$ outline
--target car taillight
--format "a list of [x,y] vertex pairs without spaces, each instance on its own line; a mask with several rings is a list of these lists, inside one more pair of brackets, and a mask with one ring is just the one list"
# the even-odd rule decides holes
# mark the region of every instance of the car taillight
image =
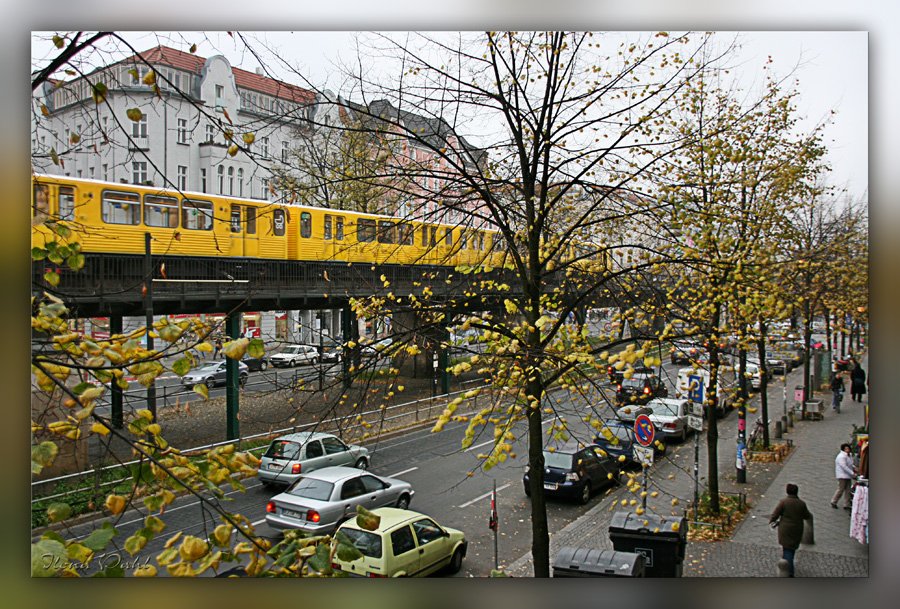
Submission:
[[622,389],[622,385],[620,384],[618,385],[617,386],[617,391],[621,391]]
[[292,474],[300,474],[301,472],[301,465],[302,464],[298,463],[292,466]]
[[578,481],[580,478],[580,476],[578,472],[570,472],[566,474],[566,480],[574,481]]
[[275,505],[273,501],[271,501],[267,503],[266,507],[266,511],[269,513],[275,513],[276,511]]
[[320,517],[319,513],[313,510],[308,510],[307,515],[306,517],[307,521],[311,522],[316,523],[320,521]]
[[643,393],[646,394],[650,394],[650,387],[645,387]]
[[675,423],[666,423],[665,425],[664,423],[664,428],[669,429],[676,429],[676,427],[677,427]]
[[389,577],[385,574],[381,574],[369,572],[366,575],[366,577],[375,578],[384,578]]

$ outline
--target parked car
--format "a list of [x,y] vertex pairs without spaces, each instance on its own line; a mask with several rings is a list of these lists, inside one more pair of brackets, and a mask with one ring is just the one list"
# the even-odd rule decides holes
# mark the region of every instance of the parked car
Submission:
[[[620,464],[596,445],[584,446],[581,442],[570,441],[552,450],[544,449],[543,454],[544,461],[543,490],[545,496],[553,496],[577,500],[584,505],[588,502],[592,492],[617,481]],[[523,481],[526,496],[530,496],[530,466],[526,466]]]
[[335,362],[340,360],[343,347],[341,343],[333,340],[329,340],[316,347],[319,349],[320,360],[324,362]]
[[265,371],[269,364],[266,354],[259,358],[253,357],[246,353],[241,360],[248,368],[249,371]]
[[355,468],[339,466],[322,468],[303,475],[285,491],[272,498],[266,506],[266,523],[276,529],[299,529],[312,535],[331,535],[339,525],[356,514],[358,505],[370,511],[378,507],[394,506],[403,510],[407,509],[414,493],[410,484],[398,479],[383,477]]
[[682,442],[686,439],[690,429],[687,424],[687,418],[690,412],[690,405],[688,400],[683,398],[664,398],[651,400],[646,406],[651,412],[647,416],[658,430],[664,433],[666,437],[675,438]]
[[616,404],[623,405],[644,404],[650,400],[655,398],[668,396],[668,390],[664,382],[655,374],[651,372],[636,372],[631,378],[622,380],[617,386],[616,397]]
[[750,384],[753,389],[760,389],[762,385],[762,377],[760,368],[756,363],[747,361],[745,369],[747,377]]
[[[603,433],[595,436],[593,442],[617,462],[620,456],[625,456],[625,461],[620,463],[624,466],[631,466],[636,462],[633,455],[633,447],[636,443],[633,424],[618,422],[610,422],[605,425],[605,429],[609,431],[609,436]],[[654,443],[652,447],[655,455],[664,455],[667,449],[666,436],[657,430]]]
[[283,348],[281,352],[275,354],[270,357],[271,364],[276,367],[294,367],[305,364],[314,364],[318,362],[319,358],[318,350],[315,347],[307,345],[288,345]]
[[376,342],[366,344],[361,347],[361,355],[369,357],[374,356],[378,353],[382,352],[386,349],[391,346],[393,341],[392,338],[388,337]]
[[[624,373],[628,366],[624,366],[620,369],[617,369],[614,363],[607,368],[610,383],[614,385],[620,384],[624,379]],[[645,366],[633,366],[634,374],[641,373],[653,373],[653,369]]]
[[367,448],[355,445],[348,445],[332,434],[316,432],[297,432],[280,437],[273,441],[261,458],[257,476],[264,485],[275,484],[289,485],[296,481],[300,476],[328,466],[351,466],[361,469],[367,469],[369,460]]
[[345,521],[337,530],[350,538],[356,548],[363,554],[362,558],[352,561],[343,561],[335,554],[332,567],[351,576],[368,577],[424,577],[446,568],[449,573],[458,573],[466,555],[468,542],[463,531],[442,526],[428,516],[414,511],[385,507],[371,511],[380,518],[379,526],[373,532],[360,527],[355,518]]
[[[182,384],[186,386],[193,386],[197,384],[204,384],[209,388],[219,384],[224,385],[226,381],[226,370],[227,360],[218,360],[206,364],[199,368],[190,371],[182,377]],[[239,382],[242,386],[249,376],[249,370],[247,365],[242,362],[238,362],[238,370]]]
[[615,411],[615,416],[618,421],[628,425],[632,425],[639,414],[650,414],[650,409],[643,405],[635,404],[631,405],[626,405],[619,408]]

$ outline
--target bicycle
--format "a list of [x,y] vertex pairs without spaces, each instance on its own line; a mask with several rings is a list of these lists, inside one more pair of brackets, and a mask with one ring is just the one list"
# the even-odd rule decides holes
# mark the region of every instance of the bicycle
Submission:
[[765,426],[761,417],[759,417],[756,421],[754,428],[748,438],[747,445],[749,447],[754,446],[756,442],[762,441],[763,437],[763,430]]

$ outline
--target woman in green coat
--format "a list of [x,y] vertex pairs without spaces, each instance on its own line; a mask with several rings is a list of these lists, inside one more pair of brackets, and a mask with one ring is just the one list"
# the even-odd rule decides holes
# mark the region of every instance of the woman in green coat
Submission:
[[811,520],[812,516],[804,502],[798,498],[798,486],[789,483],[786,488],[787,497],[783,498],[777,505],[770,518],[769,523],[778,523],[778,541],[783,549],[783,558],[789,563],[789,577],[794,577],[794,557],[802,539],[804,527],[804,520]]

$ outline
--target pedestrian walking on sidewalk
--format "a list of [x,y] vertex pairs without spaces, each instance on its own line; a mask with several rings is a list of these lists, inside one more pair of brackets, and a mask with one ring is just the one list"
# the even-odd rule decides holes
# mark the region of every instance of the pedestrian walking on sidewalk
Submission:
[[850,389],[852,401],[862,401],[862,397],[866,392],[866,373],[861,367],[860,363],[856,362],[850,374]]
[[805,520],[812,520],[812,516],[805,502],[798,497],[798,486],[794,484],[787,484],[786,489],[787,496],[780,501],[771,515],[769,520],[770,524],[777,523],[778,535],[778,543],[782,546],[783,552],[782,557],[788,564],[789,577],[794,577],[794,560],[796,552],[802,540]]
[[213,359],[218,359],[218,358],[222,351],[223,346],[221,340],[222,339],[217,339],[215,344],[215,348],[214,352]]
[[835,371],[833,374],[829,387],[832,392],[833,397],[832,408],[838,413],[840,413],[840,407],[845,389],[843,378],[839,372]]
[[856,469],[850,456],[851,446],[849,443],[845,443],[840,446],[840,451],[835,460],[835,473],[838,483],[838,487],[831,503],[831,507],[837,509],[837,504],[843,494],[845,498],[844,509],[851,510],[851,483],[855,475]]

